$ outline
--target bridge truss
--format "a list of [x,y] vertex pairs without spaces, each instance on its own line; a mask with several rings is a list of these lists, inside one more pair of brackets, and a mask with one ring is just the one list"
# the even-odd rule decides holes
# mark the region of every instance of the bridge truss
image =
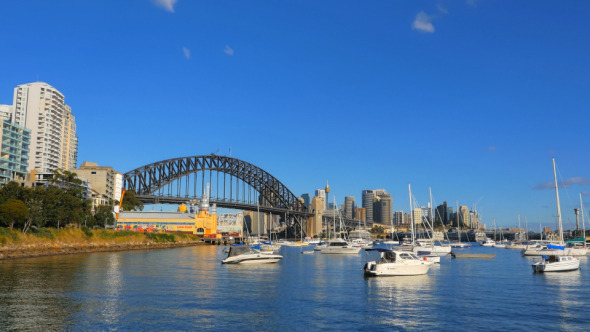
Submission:
[[285,186],[277,179],[259,167],[239,159],[211,154],[206,155],[186,157],[164,160],[140,167],[125,173],[123,177],[123,188],[134,191],[137,198],[145,204],[180,204],[202,199],[202,195],[206,193],[207,183],[211,186],[208,194],[211,204],[215,203],[218,207],[251,211],[258,211],[280,216],[287,228],[288,236],[294,237],[305,236],[307,218],[311,216],[306,206]]

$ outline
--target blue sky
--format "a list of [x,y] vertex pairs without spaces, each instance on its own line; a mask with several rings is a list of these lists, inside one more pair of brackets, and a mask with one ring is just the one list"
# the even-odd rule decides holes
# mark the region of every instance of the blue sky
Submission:
[[553,227],[556,213],[554,192],[542,184],[553,181],[551,158],[556,157],[560,180],[569,183],[561,192],[565,228],[574,227],[573,207],[579,206],[579,193],[590,194],[588,119],[590,83],[590,3],[583,1],[347,1],[275,0],[271,1],[177,0],[77,1],[7,0],[0,2],[0,104],[11,104],[14,86],[44,80],[62,92],[76,117],[79,140],[79,161],[93,161],[123,172],[163,159],[220,152],[250,162],[270,172],[298,195],[324,187],[327,180],[339,204],[347,196],[354,196],[360,205],[362,189],[385,189],[393,195],[395,210],[409,210],[407,184],[422,206],[428,202],[428,187],[432,187],[435,203],[476,205],[489,228],[494,217],[501,226],[517,225],[517,215],[526,216],[531,229],[538,229],[540,224]]

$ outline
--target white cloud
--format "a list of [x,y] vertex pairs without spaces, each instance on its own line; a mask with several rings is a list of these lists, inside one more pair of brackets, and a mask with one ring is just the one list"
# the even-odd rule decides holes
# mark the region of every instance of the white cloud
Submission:
[[157,6],[161,7],[167,11],[172,12],[174,12],[174,5],[176,4],[177,0],[152,0]]
[[417,14],[415,19],[413,23],[412,24],[412,28],[419,31],[429,33],[434,33],[435,29],[431,22],[430,22],[432,17],[428,16],[425,12],[422,11]]
[[[575,178],[570,178],[566,179],[559,183],[558,181],[558,184],[559,188],[568,188],[572,186],[573,185],[581,185],[583,186],[590,185],[590,179],[581,177],[573,177]],[[532,189],[538,190],[548,189],[552,189],[556,188],[554,182],[548,182],[544,183],[540,183]]]
[[184,47],[183,48],[183,53],[186,59],[190,59],[190,50],[188,48]]
[[234,50],[228,45],[226,45],[224,51],[227,55],[232,56],[234,54]]
[[444,7],[440,4],[438,4],[437,7],[439,11],[445,14],[448,14],[448,9]]

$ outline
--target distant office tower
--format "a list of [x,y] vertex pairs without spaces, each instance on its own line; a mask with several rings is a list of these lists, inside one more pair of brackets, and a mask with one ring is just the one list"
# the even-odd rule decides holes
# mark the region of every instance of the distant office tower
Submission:
[[362,206],[366,211],[366,221],[370,223],[372,223],[374,219],[373,216],[373,206],[375,198],[375,195],[374,190],[364,190],[362,193]]
[[378,207],[379,215],[374,219],[378,219],[378,222],[384,224],[391,224],[393,217],[393,201],[390,194],[384,192],[378,194],[379,200],[377,203]]
[[316,190],[315,191],[315,197],[317,197],[321,198],[325,200],[326,196],[325,190],[323,189],[318,189]]
[[410,214],[406,213],[404,213],[403,218],[403,223],[401,223],[405,225],[409,225],[411,224],[412,216]]
[[345,217],[349,219],[353,219],[354,215],[354,208],[355,198],[351,196],[346,196],[345,198],[344,209],[344,213]]
[[10,121],[2,118],[0,120],[2,124],[2,128],[0,135],[2,156],[0,159],[0,184],[8,183],[12,180],[24,180],[26,179],[29,154],[30,134],[31,131],[20,126],[15,125]]
[[440,205],[436,207],[435,214],[435,224],[438,225],[448,225],[449,223],[449,219],[447,203],[446,201]]
[[311,200],[310,195],[309,193],[306,193],[301,195],[302,199],[303,197],[303,202],[306,207],[309,208],[310,206]]
[[469,225],[472,227],[470,228],[479,229],[480,227],[479,215],[477,211],[470,211],[469,214]]
[[355,214],[354,218],[355,220],[366,221],[366,210],[367,209],[363,208],[356,207],[355,210]]
[[403,218],[404,212],[402,211],[395,211],[394,217],[394,221],[395,225],[399,225],[403,224]]
[[471,227],[470,223],[469,222],[469,211],[467,206],[460,206],[459,209],[458,213],[458,217],[461,223],[461,226],[470,227]]
[[31,130],[30,157],[28,161],[27,171],[35,169],[42,173],[48,173],[59,168],[67,170],[75,168],[77,161],[77,141],[75,119],[69,106],[65,105],[64,96],[57,89],[43,82],[36,82],[17,86],[14,91],[14,97],[13,101],[14,111],[13,121],[17,125]]

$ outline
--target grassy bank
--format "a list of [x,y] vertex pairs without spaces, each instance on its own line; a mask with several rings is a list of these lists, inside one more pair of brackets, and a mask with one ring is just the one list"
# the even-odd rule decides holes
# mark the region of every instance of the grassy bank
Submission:
[[105,251],[162,248],[195,245],[201,242],[196,236],[180,233],[155,233],[123,232],[103,229],[93,230],[84,227],[80,229],[67,228],[58,230],[49,228],[41,228],[22,235],[20,231],[7,228],[0,228],[0,259],[74,253],[79,252]]

